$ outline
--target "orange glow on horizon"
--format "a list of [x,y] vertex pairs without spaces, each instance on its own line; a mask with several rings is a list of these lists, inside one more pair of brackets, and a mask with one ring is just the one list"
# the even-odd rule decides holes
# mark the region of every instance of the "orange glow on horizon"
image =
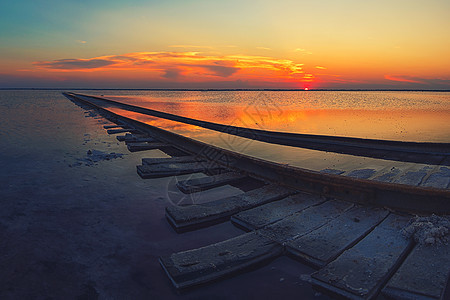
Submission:
[[200,52],[140,52],[120,55],[103,56],[86,59],[65,59],[34,62],[35,69],[27,72],[45,72],[51,74],[67,75],[72,77],[85,76],[89,73],[101,76],[119,76],[126,79],[141,78],[157,81],[195,82],[236,81],[264,83],[275,87],[279,85],[298,88],[298,83],[316,81],[316,75],[312,73],[305,73],[303,69],[304,64],[295,62],[291,60],[265,56],[243,55],[207,55]]
[[[46,1],[37,7],[32,0],[24,0],[29,5],[17,0],[1,7],[0,15],[3,22],[2,43],[0,49],[0,88],[16,87],[101,88],[171,88],[205,89],[210,88],[247,89],[270,88],[303,89],[311,82],[313,89],[379,89],[450,90],[450,61],[447,56],[450,43],[448,36],[450,2],[442,0],[432,1],[387,1],[374,3],[367,1],[259,1],[256,5],[251,1],[113,1],[106,6],[94,0],[88,9],[81,1]],[[299,17],[299,11],[308,12]],[[236,22],[230,22],[231,15]]]
[[32,68],[23,68],[15,71],[15,76],[19,78],[39,80],[43,78],[64,84],[66,82],[83,82],[104,83],[115,88],[122,87],[132,84],[131,88],[162,88],[166,87],[211,88],[219,87],[232,88],[280,88],[311,89],[332,88],[385,87],[423,87],[446,84],[445,77],[437,78],[431,76],[407,75],[401,75],[400,71],[394,75],[388,75],[380,70],[368,67],[364,69],[355,68],[343,61],[330,62],[322,64],[318,64],[302,57],[291,59],[269,56],[237,54],[222,54],[218,51],[213,52],[189,51],[182,52],[165,51],[161,52],[137,52],[118,55],[99,56],[90,58],[75,58],[33,62]]
[[410,78],[409,78],[406,76],[400,76],[384,75],[385,79],[393,81],[403,82],[412,83],[424,83],[421,81],[417,80]]

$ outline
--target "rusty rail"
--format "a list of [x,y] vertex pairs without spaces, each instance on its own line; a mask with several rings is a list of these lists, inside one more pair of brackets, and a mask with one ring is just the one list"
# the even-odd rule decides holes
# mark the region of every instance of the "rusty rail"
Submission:
[[234,170],[247,173],[249,175],[294,188],[298,190],[329,197],[366,204],[388,207],[395,210],[408,212],[446,214],[450,214],[450,190],[380,182],[322,173],[297,167],[289,166],[263,160],[217,147],[152,126],[114,113],[96,103],[95,99],[105,100],[100,98],[94,97],[81,96],[73,93],[62,93],[69,99],[75,102],[83,103],[97,110],[103,116],[111,121],[124,123],[150,135],[154,136],[163,141],[174,145],[183,151],[197,155]]
[[450,143],[416,142],[409,142],[385,140],[367,139],[347,137],[278,132],[233,126],[209,122],[185,117],[141,107],[127,104],[103,98],[78,94],[72,94],[80,98],[87,97],[92,100],[99,101],[127,110],[196,126],[229,134],[269,143],[284,145],[345,154],[390,160],[429,164],[444,165],[450,166]]

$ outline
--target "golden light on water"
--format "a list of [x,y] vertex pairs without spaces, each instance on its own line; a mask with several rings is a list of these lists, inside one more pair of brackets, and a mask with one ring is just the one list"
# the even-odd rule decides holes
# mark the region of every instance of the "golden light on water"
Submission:
[[[292,106],[286,106],[282,108],[215,104],[211,103],[185,102],[155,102],[148,105],[153,109],[175,114],[194,119],[202,120],[227,125],[273,131],[323,135],[356,137],[361,138],[413,141],[450,142],[450,126],[448,122],[450,115],[450,110],[402,109],[382,109],[378,110],[362,109],[303,109]],[[148,116],[122,110],[114,109],[118,113],[143,121],[151,125],[163,128],[190,136],[203,130],[199,127]]]

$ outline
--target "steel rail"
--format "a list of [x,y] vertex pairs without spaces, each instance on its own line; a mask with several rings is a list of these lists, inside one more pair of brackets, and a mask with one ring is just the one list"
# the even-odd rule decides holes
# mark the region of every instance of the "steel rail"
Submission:
[[69,99],[76,103],[83,103],[95,109],[104,117],[113,122],[124,123],[150,135],[154,136],[163,141],[169,143],[186,152],[199,156],[233,170],[240,171],[252,176],[311,193],[358,203],[386,207],[403,212],[446,214],[450,214],[450,190],[381,182],[324,173],[267,161],[214,146],[152,126],[112,112],[93,101],[72,93],[62,93]]
[[390,160],[450,166],[450,143],[418,142],[409,142],[385,140],[367,139],[347,137],[305,134],[270,131],[226,125],[205,121],[190,118],[123,103],[103,98],[72,93],[80,98],[87,97],[87,100],[102,101],[106,103],[126,110],[193,125],[208,129],[242,137],[274,144],[312,149],[317,150]]

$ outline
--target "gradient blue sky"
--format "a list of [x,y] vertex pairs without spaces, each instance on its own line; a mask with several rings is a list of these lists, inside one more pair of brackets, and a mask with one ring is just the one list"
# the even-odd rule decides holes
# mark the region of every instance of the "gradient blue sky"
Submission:
[[73,87],[125,88],[371,88],[450,89],[450,1],[436,0],[421,1],[417,0],[343,1],[267,1],[259,0],[237,1],[91,1],[7,0],[0,3],[0,87]]

